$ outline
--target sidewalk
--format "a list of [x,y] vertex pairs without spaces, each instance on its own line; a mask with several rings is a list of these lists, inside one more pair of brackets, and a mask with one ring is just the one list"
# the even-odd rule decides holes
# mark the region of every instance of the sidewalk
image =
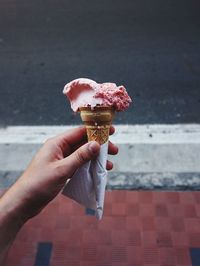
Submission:
[[42,213],[28,222],[18,235],[10,253],[7,266],[67,266],[157,266],[200,266],[200,192],[175,192],[125,191],[107,191],[106,195],[104,216],[102,220],[98,221],[93,217],[85,214],[84,208],[61,195],[60,195],[43,210]]
[[[28,222],[18,235],[11,249],[7,266],[94,266],[200,266],[200,192],[194,191],[200,189],[200,125],[148,125],[144,126],[117,126],[115,135],[110,139],[120,147],[120,154],[112,157],[115,167],[109,174],[105,203],[105,209],[103,218],[100,222],[85,212],[84,208],[71,200],[60,195],[44,209],[42,213]],[[0,191],[8,188],[17,178],[26,167],[28,163],[45,140],[72,127],[9,127],[0,129]],[[186,189],[191,191],[181,191]]]
[[[119,146],[119,154],[110,158],[114,163],[114,169],[109,173],[108,184],[108,189],[146,189],[183,190],[187,189],[192,190],[200,190],[200,124],[183,124],[181,125],[138,125],[132,126],[126,125],[116,126],[116,133],[109,138]],[[61,133],[73,127],[70,126],[18,126],[14,127],[0,128],[0,188],[4,188],[10,185],[26,167],[43,142],[48,138]]]

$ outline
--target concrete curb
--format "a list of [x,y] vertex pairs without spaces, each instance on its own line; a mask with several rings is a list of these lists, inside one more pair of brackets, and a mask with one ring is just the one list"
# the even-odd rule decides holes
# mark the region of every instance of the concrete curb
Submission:
[[[122,172],[116,172],[112,171],[108,173],[107,190],[156,190],[179,190],[183,191],[190,190],[200,191],[200,173],[176,173],[170,172],[166,173],[162,172],[160,173],[156,172],[152,173],[144,173]],[[0,171],[0,191],[9,188],[18,178],[22,173],[22,171]]]
[[[119,155],[111,157],[115,166],[113,170],[109,175],[111,185],[108,184],[108,188],[120,188],[124,187],[133,188],[164,188],[175,189],[179,187],[183,189],[195,187],[200,187],[199,181],[200,165],[200,124],[186,124],[182,125],[138,125],[134,126],[124,125],[120,125],[116,126],[116,134],[110,139],[119,146],[120,150]],[[0,169],[1,173],[11,173],[20,172],[24,170],[31,159],[44,141],[50,137],[63,132],[74,127],[71,126],[42,126],[36,127],[19,126],[15,127],[0,128]],[[127,185],[127,180],[132,180],[131,184]],[[159,187],[157,182],[159,179]],[[142,181],[138,181],[140,178]]]

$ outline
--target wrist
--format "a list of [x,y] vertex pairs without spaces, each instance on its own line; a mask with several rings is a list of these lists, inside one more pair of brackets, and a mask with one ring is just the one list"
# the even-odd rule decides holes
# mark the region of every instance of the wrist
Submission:
[[14,198],[12,198],[9,191],[7,191],[0,199],[0,251],[0,265],[4,265],[9,249],[15,238],[18,232],[24,224],[26,221],[23,216],[19,210],[20,210],[17,206]]
[[0,221],[7,221],[5,222],[10,223],[12,222],[19,228],[29,219],[24,211],[24,203],[22,199],[22,194],[20,190],[19,191],[15,184],[2,196],[2,197],[0,200]]
[[19,228],[23,226],[23,225],[27,220],[21,210],[21,206],[16,202],[15,203],[15,199],[9,198],[10,195],[6,195],[6,193],[0,200],[0,225],[5,223],[10,224],[14,223],[14,227]]

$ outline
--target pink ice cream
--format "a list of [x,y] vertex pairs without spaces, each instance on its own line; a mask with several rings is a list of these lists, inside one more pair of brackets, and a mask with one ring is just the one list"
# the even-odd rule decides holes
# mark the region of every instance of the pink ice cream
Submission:
[[118,86],[114,83],[105,83],[99,84],[94,81],[90,79],[84,78],[80,78],[72,81],[65,85],[63,92],[68,98],[71,104],[71,108],[76,112],[78,111],[80,107],[88,107],[86,106],[94,107],[98,105],[105,106],[113,106],[116,111],[123,111],[130,106],[129,105],[132,101],[127,92],[124,86]]

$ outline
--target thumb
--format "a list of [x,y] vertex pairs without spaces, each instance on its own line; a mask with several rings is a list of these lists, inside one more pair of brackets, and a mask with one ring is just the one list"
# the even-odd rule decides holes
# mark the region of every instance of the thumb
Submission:
[[96,158],[99,153],[100,149],[100,145],[96,142],[94,141],[92,141],[82,146],[74,152],[71,155],[60,161],[64,173],[68,178],[71,177],[76,170],[87,162],[95,158]]

